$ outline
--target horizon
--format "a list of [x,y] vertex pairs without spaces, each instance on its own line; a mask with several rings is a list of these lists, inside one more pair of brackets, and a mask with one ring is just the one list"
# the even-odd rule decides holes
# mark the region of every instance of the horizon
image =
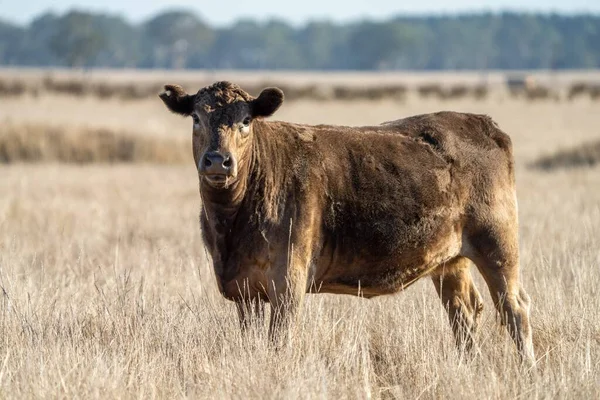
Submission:
[[[254,20],[261,23],[272,20],[278,20],[297,26],[316,21],[324,21],[340,24],[364,20],[382,21],[399,17],[411,17],[416,18],[508,13],[570,16],[579,15],[600,15],[600,3],[593,5],[580,0],[573,1],[566,4],[560,1],[530,1],[525,5],[514,0],[498,0],[484,6],[470,0],[462,0],[450,7],[445,6],[440,0],[425,0],[414,6],[397,6],[389,0],[373,0],[350,6],[338,7],[335,2],[320,4],[318,0],[306,0],[301,4],[283,5],[272,0],[256,0],[251,7],[246,3],[233,7],[232,3],[241,3],[233,0],[224,0],[217,4],[209,4],[202,8],[190,0],[180,1],[175,4],[160,0],[152,2],[143,12],[137,6],[140,1],[134,1],[124,4],[117,0],[108,0],[100,7],[87,1],[60,0],[49,5],[47,1],[42,0],[12,4],[0,11],[0,19],[13,24],[25,26],[40,16],[49,13],[61,15],[73,10],[121,17],[132,24],[139,24],[157,15],[170,11],[184,11],[193,13],[209,25],[216,26],[229,26],[241,20]],[[319,7],[310,7],[311,3]],[[312,12],[315,8],[320,12]]]

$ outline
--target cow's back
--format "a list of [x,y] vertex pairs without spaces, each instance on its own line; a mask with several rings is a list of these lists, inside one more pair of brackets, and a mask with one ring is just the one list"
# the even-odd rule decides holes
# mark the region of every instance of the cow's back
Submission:
[[512,154],[512,144],[509,136],[498,128],[497,124],[487,115],[443,111],[435,113],[418,115],[383,123],[381,126],[391,128],[401,134],[430,141],[432,145],[453,143],[458,146],[462,144],[473,146],[481,150],[499,148]]
[[[437,153],[453,162],[458,162],[468,168],[472,164],[479,167],[507,168],[512,176],[513,169],[512,143],[510,137],[500,129],[497,125],[489,116],[477,114],[452,112],[447,111],[409,117],[385,123],[381,126],[388,128],[393,132],[411,137],[429,144]],[[482,162],[478,161],[482,156],[488,159]]]

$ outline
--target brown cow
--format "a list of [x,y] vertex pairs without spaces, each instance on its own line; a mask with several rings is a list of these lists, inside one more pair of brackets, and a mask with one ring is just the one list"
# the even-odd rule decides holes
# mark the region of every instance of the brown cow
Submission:
[[471,259],[479,269],[523,359],[533,363],[534,358],[529,317],[530,300],[519,282],[518,220],[511,140],[488,116],[448,112],[416,116],[376,126],[352,127],[322,125],[314,126],[266,120],[283,104],[283,91],[268,87],[255,99],[235,84],[220,81],[189,96],[180,86],[168,85],[160,96],[170,111],[193,118],[193,153],[199,176],[199,188],[203,206],[200,218],[205,243],[212,259],[219,289],[226,298],[236,301],[243,322],[248,303],[260,299],[272,304],[271,333],[290,318],[308,292],[360,295],[368,298],[400,291],[424,276],[430,275],[448,313],[457,340],[470,348],[482,306],[480,294],[473,284],[469,269]]

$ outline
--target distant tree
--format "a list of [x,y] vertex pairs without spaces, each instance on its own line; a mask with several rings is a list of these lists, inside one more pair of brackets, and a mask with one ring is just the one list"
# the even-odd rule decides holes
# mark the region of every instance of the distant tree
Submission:
[[52,66],[66,63],[53,51],[49,43],[51,39],[55,37],[60,26],[60,19],[57,15],[50,13],[45,13],[34,19],[30,24],[25,37],[23,52],[21,56],[22,63],[29,65],[48,66]]
[[264,47],[265,38],[263,29],[258,23],[252,20],[240,20],[228,29],[220,29],[217,33],[216,39],[212,48],[211,53],[212,66],[216,68],[240,68],[257,69],[266,67],[266,51]]
[[178,69],[193,66],[199,67],[206,63],[206,57],[214,40],[214,33],[212,29],[198,18],[194,13],[186,11],[169,11],[158,15],[151,19],[143,25],[143,38],[146,44],[145,49],[147,57],[146,64],[153,67],[168,68],[174,68]]
[[22,39],[24,35],[24,30],[18,27],[3,21],[0,21],[0,64],[8,65],[19,64],[20,52],[22,44]]
[[140,63],[143,53],[141,46],[140,30],[128,23],[122,18],[117,16],[101,15],[95,17],[93,23],[94,29],[102,36],[104,40],[102,48],[95,58],[97,66],[106,67],[137,67]]
[[250,20],[241,20],[228,29],[219,30],[211,54],[214,67],[223,68],[267,69],[294,68],[302,68],[303,60],[296,41],[296,32],[292,27],[282,21],[272,20],[262,25]]
[[344,68],[347,62],[346,58],[350,53],[344,48],[347,41],[347,30],[328,22],[310,22],[298,32],[296,42],[303,61],[298,67],[324,69]]
[[418,39],[418,35],[414,27],[404,24],[391,21],[382,23],[372,22],[364,22],[359,24],[353,31],[349,38],[349,49],[354,55],[350,65],[357,69],[396,69],[411,66],[400,62],[404,53],[409,49],[413,49]]
[[93,65],[95,58],[104,47],[107,39],[99,32],[94,28],[94,17],[92,14],[76,11],[71,11],[57,21],[58,27],[55,33],[50,40],[50,47],[59,58],[67,65],[71,67],[82,67],[86,65]]
[[263,32],[264,41],[263,48],[265,52],[265,66],[269,69],[298,69],[305,68],[304,61],[301,56],[296,36],[296,31],[292,26],[281,20],[269,20],[264,26]]

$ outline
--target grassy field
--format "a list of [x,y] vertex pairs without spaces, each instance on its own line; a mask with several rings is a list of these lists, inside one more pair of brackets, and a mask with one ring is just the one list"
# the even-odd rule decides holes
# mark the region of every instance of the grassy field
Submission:
[[[488,113],[514,138],[521,230],[522,278],[533,302],[532,321],[538,368],[526,374],[519,368],[513,344],[498,323],[486,287],[476,272],[476,284],[484,296],[485,308],[475,356],[461,355],[455,348],[445,312],[428,278],[400,294],[368,300],[345,296],[307,295],[306,311],[288,346],[276,351],[269,347],[266,326],[255,327],[245,335],[240,334],[234,305],[219,296],[198,228],[199,200],[196,175],[189,148],[190,122],[168,113],[158,100],[123,101],[43,95],[0,99],[0,142],[15,155],[30,147],[42,154],[55,154],[57,146],[41,136],[50,129],[75,135],[69,146],[87,145],[91,154],[107,145],[91,146],[84,136],[100,130],[148,141],[157,154],[157,143],[179,151],[162,165],[152,156],[124,159],[129,163],[103,163],[111,158],[93,157],[84,164],[54,162],[75,160],[46,156],[0,165],[0,398],[383,398],[599,398],[600,382],[600,166],[540,171],[527,166],[541,156],[600,140],[600,105],[583,99],[575,102],[535,102],[492,96],[482,101],[464,99],[453,102],[410,98],[404,101],[288,102],[277,114],[277,118],[305,123],[369,124],[442,109]],[[19,136],[24,145],[7,148],[9,134]]]

